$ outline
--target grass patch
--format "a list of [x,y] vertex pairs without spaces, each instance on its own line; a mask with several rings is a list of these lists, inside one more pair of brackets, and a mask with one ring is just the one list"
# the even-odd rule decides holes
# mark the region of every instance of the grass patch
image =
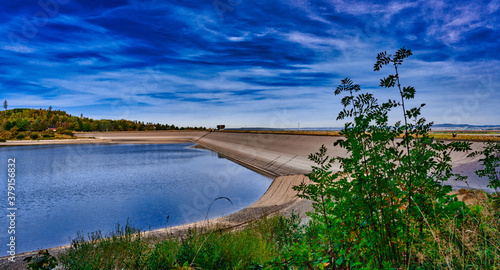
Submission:
[[143,238],[140,230],[127,223],[124,227],[117,224],[116,229],[104,237],[100,231],[88,234],[86,239],[82,233],[78,233],[76,238],[72,240],[71,248],[63,255],[59,259],[65,269],[134,269],[138,267],[148,247],[148,243]]
[[204,228],[191,229],[184,235],[179,238],[174,237],[153,244],[153,238],[146,237],[144,233],[129,224],[123,227],[118,224],[114,231],[104,237],[101,232],[90,233],[86,238],[80,233],[72,242],[71,248],[65,253],[59,256],[59,261],[63,269],[259,269],[263,265],[277,257],[283,248],[291,244],[295,236],[300,234],[299,219],[295,214],[290,218],[276,216],[252,222],[245,228],[231,231],[218,227],[208,229]]
[[[324,240],[324,232],[314,224],[300,226],[300,219],[295,214],[291,217],[275,216],[251,222],[247,227],[235,230],[230,230],[219,227],[190,229],[183,236],[173,236],[158,242],[129,224],[123,226],[117,225],[114,231],[105,236],[100,232],[94,232],[85,237],[80,233],[72,242],[72,247],[58,258],[62,269],[304,269],[330,269],[311,247]],[[459,195],[465,195],[469,205],[465,206],[464,211],[459,215],[447,217],[441,226],[412,227],[413,234],[422,236],[420,243],[413,243],[427,247],[412,254],[410,269],[493,269],[500,264],[500,213],[497,205],[498,197],[478,191],[462,190]],[[351,266],[354,270],[363,266]]]
[[424,229],[431,233],[427,233],[428,238],[423,240],[427,247],[426,252],[417,254],[419,265],[431,269],[497,269],[500,264],[500,212],[498,206],[499,197],[495,195],[487,194],[479,190],[471,190],[466,192],[464,200],[468,205],[463,213],[447,218],[440,227],[430,226]]

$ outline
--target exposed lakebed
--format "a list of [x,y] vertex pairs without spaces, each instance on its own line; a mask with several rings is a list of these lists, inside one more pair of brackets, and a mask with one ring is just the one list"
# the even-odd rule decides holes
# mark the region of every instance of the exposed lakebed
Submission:
[[[193,144],[87,144],[83,145],[52,145],[0,147],[2,165],[0,171],[6,180],[8,159],[15,158],[16,170],[15,201],[16,199],[16,253],[58,246],[68,244],[78,231],[85,233],[100,230],[104,233],[111,231],[118,222],[124,226],[128,219],[132,225],[145,230],[163,228],[198,221],[205,219],[209,207],[213,200],[222,196],[229,198],[233,204],[224,199],[215,201],[208,213],[208,218],[217,217],[235,212],[248,206],[259,199],[264,193],[271,183],[271,179],[256,173],[230,161],[209,150],[192,148]],[[7,217],[7,179],[1,186],[0,204],[5,216],[0,219],[0,230],[1,256],[6,256],[7,247],[9,221]]]

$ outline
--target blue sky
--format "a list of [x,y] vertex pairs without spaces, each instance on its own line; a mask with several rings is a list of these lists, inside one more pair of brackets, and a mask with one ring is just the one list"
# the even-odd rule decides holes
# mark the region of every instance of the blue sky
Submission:
[[94,118],[126,119],[174,124],[184,126],[213,126],[223,123],[230,127],[296,127],[299,122],[302,127],[343,126],[334,120],[341,107],[339,98],[332,93],[342,78],[349,77],[382,100],[395,97],[396,92],[378,87],[379,79],[387,75],[390,69],[372,72],[377,53],[384,51],[391,53],[404,45],[415,54],[405,62],[401,70],[402,84],[416,87],[418,95],[413,104],[426,103],[424,117],[438,123],[499,124],[498,107],[500,101],[500,1],[477,1],[355,2],[339,0],[320,1],[294,0],[281,1],[261,0],[211,0],[189,1],[133,0],[18,0],[14,1],[0,0],[0,99],[8,99],[9,107],[54,108]]

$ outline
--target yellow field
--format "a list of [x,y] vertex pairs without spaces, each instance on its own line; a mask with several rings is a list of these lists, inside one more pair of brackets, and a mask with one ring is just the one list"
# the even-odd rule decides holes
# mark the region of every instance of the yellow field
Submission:
[[436,139],[457,140],[474,141],[500,141],[500,133],[496,133],[497,135],[488,134],[484,133],[467,134],[451,133],[442,133],[440,132],[434,133],[435,132],[431,133]]
[[[474,131],[436,131],[430,133],[435,139],[452,140],[477,141],[500,141],[500,131],[490,131],[486,132]],[[277,134],[300,135],[330,136],[339,136],[339,131],[309,131],[287,130],[278,131],[270,130],[225,130],[222,132],[246,133],[269,134]]]
[[223,132],[244,133],[268,134],[278,134],[299,135],[307,135],[326,136],[339,136],[339,131],[310,131],[288,130],[223,130]]

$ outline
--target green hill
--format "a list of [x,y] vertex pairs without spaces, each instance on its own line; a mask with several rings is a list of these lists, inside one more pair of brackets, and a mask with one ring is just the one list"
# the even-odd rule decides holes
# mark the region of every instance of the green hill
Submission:
[[60,110],[55,110],[19,108],[4,111],[0,113],[0,138],[4,140],[13,139],[22,139],[29,137],[36,140],[40,137],[49,139],[64,134],[68,136],[72,136],[73,131],[136,131],[159,130],[167,130],[206,129],[202,127],[192,128],[194,127],[179,127],[172,125],[155,123],[146,123],[139,121],[132,121],[123,119],[119,120],[104,119],[100,120],[95,120],[91,118],[74,116]]

